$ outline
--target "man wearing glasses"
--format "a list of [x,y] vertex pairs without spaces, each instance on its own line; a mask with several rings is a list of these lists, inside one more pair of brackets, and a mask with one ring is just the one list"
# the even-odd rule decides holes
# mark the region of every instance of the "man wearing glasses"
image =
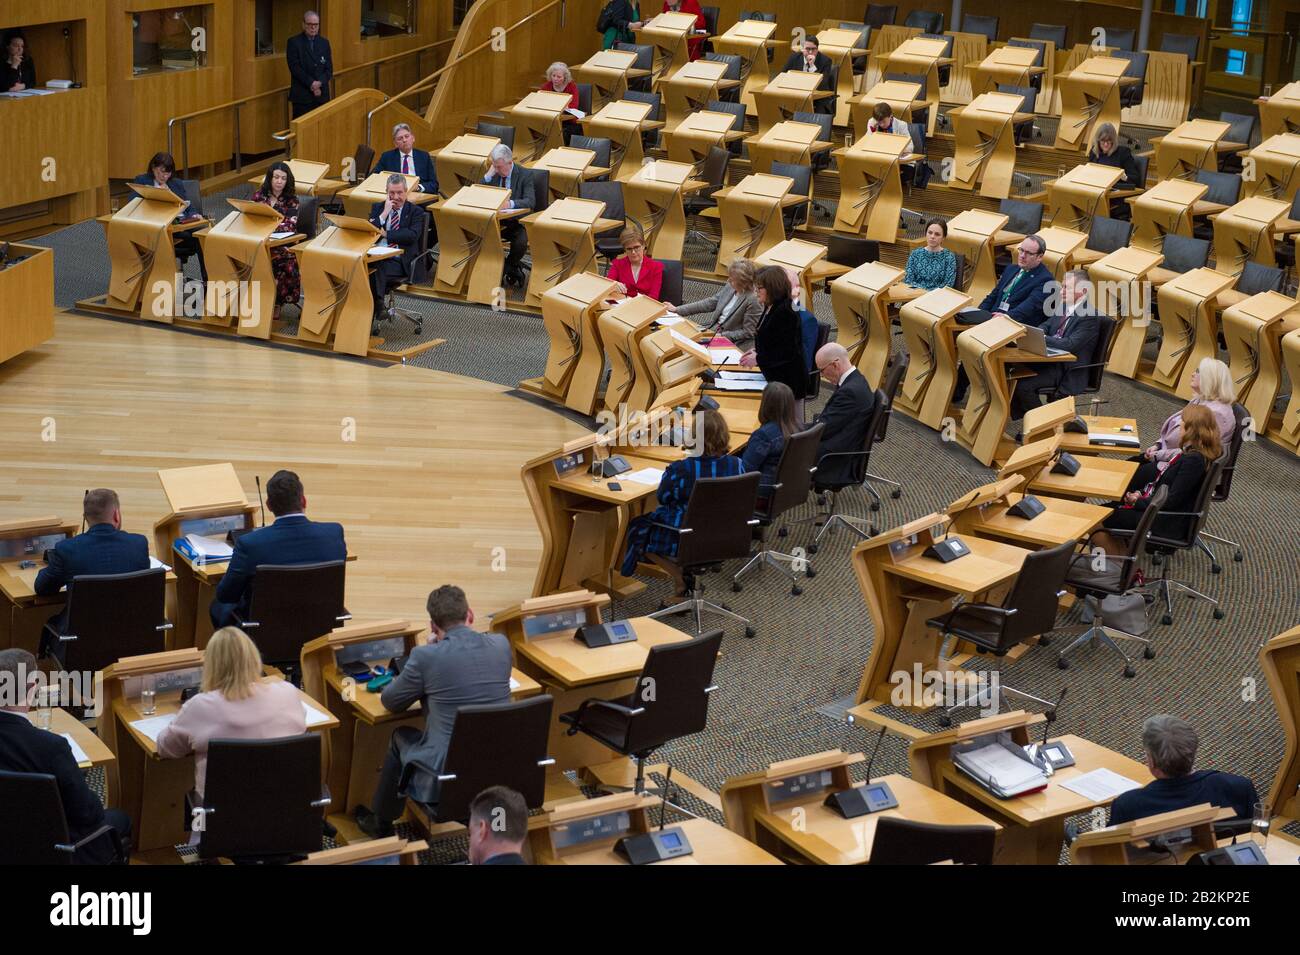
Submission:
[[286,46],[286,61],[291,77],[289,96],[293,118],[298,118],[330,99],[329,83],[332,76],[332,59],[329,41],[320,35],[320,17],[317,12],[308,10],[303,16],[303,33],[288,39]]
[[968,308],[958,313],[957,322],[963,325],[979,324],[997,315],[1007,316],[1025,325],[1037,325],[1043,321],[1043,307],[1055,278],[1042,261],[1046,246],[1045,241],[1036,234],[1025,237],[1017,248],[1017,264],[1009,266],[1003,273],[994,289],[987,295],[978,308]]

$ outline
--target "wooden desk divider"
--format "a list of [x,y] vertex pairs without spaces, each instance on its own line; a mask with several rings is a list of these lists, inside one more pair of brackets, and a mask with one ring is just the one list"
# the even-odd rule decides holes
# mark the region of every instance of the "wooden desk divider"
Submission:
[[673,129],[665,132],[664,137],[667,143],[668,158],[672,161],[691,164],[695,175],[699,175],[710,150],[715,147],[726,148],[729,142],[744,137],[743,131],[733,130],[734,118],[731,114],[704,110],[695,112],[690,115]]
[[850,122],[850,101],[855,93],[854,84],[853,57],[867,55],[868,50],[857,47],[862,35],[858,29],[834,28],[817,31],[819,51],[831,59],[833,68],[838,68],[836,93],[838,97],[833,120],[834,125],[845,126]]
[[1300,133],[1273,135],[1245,155],[1255,162],[1255,176],[1245,183],[1245,195],[1276,199],[1286,201],[1292,199],[1300,187]]
[[[1053,40],[1032,40],[1036,47],[1041,46],[1044,53],[1040,62],[1044,69],[1039,75],[1041,84],[1036,100],[1032,107],[1036,115],[1048,115],[1059,116],[1059,92],[1057,88],[1057,48]],[[1009,39],[1028,40],[1024,37],[1014,37]],[[1029,86],[1028,82],[1020,85]],[[1026,104],[1028,109],[1031,104]]]
[[330,166],[329,162],[323,162],[295,158],[286,160],[294,177],[295,189],[299,194],[317,195],[317,184],[328,177]]
[[1265,140],[1275,135],[1286,133],[1300,133],[1300,79],[1287,84],[1267,98],[1260,97],[1253,101],[1259,107],[1261,135]]
[[1058,74],[1057,78],[1061,101],[1061,117],[1054,145],[1055,149],[1085,152],[1090,148],[1096,126],[1102,123],[1110,123],[1118,129],[1121,123],[1120,92],[1120,80],[1130,61],[1107,56],[1091,56],[1069,72]]
[[581,64],[576,65],[573,70],[575,80],[592,84],[592,112],[597,112],[610,103],[621,101],[628,88],[628,82],[635,69],[636,53],[628,51],[610,49],[598,51]]
[[643,404],[636,389],[628,406],[631,411],[647,411],[654,406],[663,402],[663,396],[674,387],[698,379],[701,373],[712,366],[709,350],[671,328],[663,327],[641,338],[641,350],[648,370],[651,389]]
[[641,230],[648,255],[656,259],[681,260],[686,232],[686,218],[684,208],[684,194],[705,188],[708,183],[694,178],[695,170],[692,164],[667,160],[658,160],[644,164],[623,184],[624,212],[627,221]]
[[1009,198],[1016,155],[1014,128],[1015,121],[1032,121],[1032,113],[1020,112],[1024,99],[1021,95],[992,92],[976,96],[969,105],[951,110],[949,114],[954,127],[955,149],[953,174],[947,185],[951,188],[971,191],[978,185],[982,197]]
[[747,115],[755,115],[756,110],[754,92],[765,88],[770,78],[767,49],[777,28],[777,23],[758,20],[739,20],[720,35],[713,37],[711,41],[715,50],[720,53],[741,56],[741,78],[743,84],[740,95],[741,101],[746,105]]
[[886,242],[896,242],[903,200],[900,167],[903,156],[911,154],[912,144],[910,136],[891,133],[878,132],[861,136],[849,147],[835,150],[840,172],[840,195],[834,226],[836,231],[859,235],[872,240]]
[[172,565],[177,580],[167,593],[167,617],[175,625],[168,635],[168,648],[203,647],[213,631],[208,610],[215,588],[200,582],[190,562],[174,552],[173,542],[191,533],[223,540],[230,530],[248,530],[255,526],[256,507],[249,504],[233,464],[227,463],[158,470],[158,474],[170,511],[154,523],[154,552],[160,561]]
[[1191,834],[1191,844],[1179,844],[1179,854],[1207,851],[1218,847],[1213,824],[1224,811],[1208,803],[1163,813],[1081,833],[1068,849],[1072,865],[1117,865],[1146,864],[1169,857],[1166,852],[1148,847],[1151,840],[1160,836],[1186,832]]
[[607,299],[615,295],[615,283],[596,274],[578,273],[557,284],[542,295],[541,308],[549,339],[549,348],[545,372],[542,377],[520,381],[521,390],[546,398],[587,416],[594,415],[605,358],[598,328],[598,314]]
[[313,238],[292,248],[299,257],[303,295],[301,315],[297,336],[300,340],[322,344],[333,342],[334,351],[363,357],[368,352],[374,305],[367,266],[371,250],[383,233],[365,219],[343,216],[325,215],[330,224]]
[[1185,121],[1155,144],[1155,173],[1158,181],[1173,180],[1195,180],[1197,172],[1207,168],[1217,172],[1218,144],[1231,128],[1229,123],[1200,119]]
[[751,160],[751,172],[770,173],[773,161],[799,165],[811,165],[815,153],[824,152],[832,147],[834,143],[819,140],[820,127],[815,124],[791,121],[776,123],[765,135],[752,137],[746,140]]
[[996,287],[997,279],[994,262],[996,254],[994,243],[998,233],[1004,229],[1010,217],[1002,213],[971,209],[965,209],[948,221],[948,247],[965,257],[967,282],[966,294],[975,302],[980,302]]
[[[1060,449],[1075,455],[1090,455],[1112,453],[1121,449],[1115,445],[1092,441],[1091,436],[1125,435],[1136,442],[1140,442],[1136,419],[1110,416],[1078,415],[1075,397],[1069,396],[1036,407],[1026,412],[1023,421],[1022,444],[1028,444],[1057,434],[1060,438]],[[1064,432],[1064,424],[1077,417],[1088,427],[1087,433]],[[1007,441],[1008,454],[1014,451],[1015,445]],[[1137,450],[1142,446],[1138,443],[1131,448]]]
[[1217,326],[1214,303],[1217,294],[1234,284],[1233,276],[1210,268],[1200,268],[1181,274],[1158,289],[1159,318],[1164,333],[1154,367],[1143,379],[1163,387],[1184,398],[1192,398],[1190,379],[1203,357],[1217,357]]
[[992,464],[999,448],[1010,412],[1011,385],[1008,381],[1007,365],[1016,359],[1018,352],[1007,353],[1007,347],[1025,335],[1024,326],[1009,317],[997,316],[963,331],[955,337],[958,357],[969,378],[970,386],[967,402],[956,432],[957,439],[978,460],[987,466]]
[[1224,310],[1222,317],[1222,333],[1227,346],[1230,367],[1237,401],[1246,407],[1256,433],[1265,433],[1271,422],[1273,409],[1282,387],[1281,337],[1287,332],[1300,327],[1300,302],[1278,292],[1269,291],[1256,294]]
[[814,270],[826,261],[827,247],[819,243],[798,239],[792,239],[781,242],[758,255],[754,260],[755,266],[775,265],[792,270],[799,276],[802,293],[801,302],[805,304],[813,301]]
[[522,219],[527,231],[532,263],[525,301],[528,306],[540,307],[542,293],[571,275],[595,270],[595,233],[623,225],[620,221],[602,218],[605,207],[604,201],[568,197],[553,203],[540,213],[534,213]]
[[850,359],[873,390],[881,386],[892,351],[892,335],[888,304],[888,289],[903,279],[905,270],[878,262],[867,262],[831,282],[831,299],[838,326],[837,340],[848,350]]
[[895,404],[898,409],[934,429],[939,429],[948,413],[957,381],[957,355],[953,336],[959,327],[955,320],[957,312],[968,306],[971,300],[967,295],[949,288],[939,288],[902,305],[900,315],[906,350],[910,356],[910,364]]
[[851,124],[855,135],[859,140],[868,135],[868,121],[872,118],[874,107],[881,102],[889,104],[895,119],[906,123],[911,121],[913,109],[924,107],[923,85],[918,83],[892,80],[886,80],[877,83],[850,101]]
[[[1281,420],[1270,433],[1280,443],[1300,454],[1300,388],[1293,388],[1291,397]],[[1300,381],[1300,328],[1283,335],[1281,342],[1283,362],[1290,382]]]
[[1040,405],[1028,411],[1022,420],[1023,430],[1022,444],[1027,444],[1062,433],[1062,426],[1076,417],[1076,401],[1072,395]]
[[1235,277],[1243,271],[1246,262],[1252,260],[1271,267],[1276,265],[1274,249],[1273,224],[1286,216],[1290,208],[1289,202],[1256,196],[1244,199],[1220,213],[1213,221],[1215,266],[1218,271]]
[[[1046,67],[1034,65],[1041,51],[1036,47],[1002,46],[993,50],[980,62],[967,67],[973,76],[971,83],[971,91],[973,98],[988,92],[996,92],[999,85],[1006,85],[1027,88],[1032,85],[1032,78],[1049,72]],[[1035,101],[1023,103],[1023,108],[1030,112],[1035,112]]]
[[847,790],[855,785],[850,768],[865,761],[864,753],[847,753],[837,749],[774,762],[765,769],[727,778],[720,791],[724,822],[727,828],[754,843],[758,840],[756,818],[759,814],[801,805],[806,806],[820,805],[831,793]]
[[419,854],[429,848],[428,843],[423,840],[412,841],[396,836],[374,839],[311,853],[304,859],[293,864],[308,866],[315,865],[341,865],[384,864],[395,858],[398,865],[419,865]]
[[509,189],[476,183],[467,185],[432,210],[438,229],[440,254],[433,289],[440,295],[464,297],[466,301],[491,305],[497,300],[504,267],[504,253],[499,234],[499,213],[509,199]]
[[580,183],[608,171],[602,167],[595,166],[596,153],[589,149],[563,147],[549,151],[530,167],[548,171],[548,202],[552,203],[567,197],[578,197]]
[[640,168],[644,155],[642,129],[661,123],[645,119],[653,109],[652,104],[620,100],[606,105],[583,121],[583,128],[588,136],[609,139],[611,143],[610,180],[626,181]]
[[952,58],[944,56],[946,40],[914,36],[900,44],[885,58],[887,72],[902,73],[927,76],[923,102],[928,109],[926,137],[934,136],[940,101],[939,66],[952,63]]
[[833,94],[819,89],[822,78],[820,74],[797,71],[785,71],[772,78],[764,88],[754,90],[757,118],[757,135],[762,136],[778,123],[792,119],[795,112],[813,112],[815,101]]
[[967,104],[977,95],[972,88],[972,68],[985,60],[989,52],[991,42],[983,33],[969,33],[954,29],[946,31],[944,35],[952,39],[948,82],[941,86],[941,102],[959,105]]
[[570,103],[570,94],[536,90],[505,111],[507,122],[514,126],[516,132],[513,154],[515,159],[528,165],[536,161],[549,150],[563,146],[561,119]]
[[1062,436],[1054,430],[1047,436],[1038,440],[1027,441],[1014,451],[998,470],[997,475],[999,480],[1018,475],[1024,479],[1023,487],[1028,490],[1040,473],[1052,465],[1059,455]]
[[116,212],[105,225],[111,268],[109,288],[104,303],[107,307],[133,313],[143,319],[171,323],[174,318],[177,294],[174,284],[180,271],[174,256],[170,226],[182,210],[183,200],[168,189],[128,183],[137,196]]
[[647,409],[653,388],[650,370],[646,364],[640,341],[650,333],[652,324],[668,311],[666,306],[646,296],[638,296],[624,300],[600,315],[598,325],[600,337],[611,367],[610,377],[606,388],[604,407],[617,414],[622,405],[630,411]]
[[670,128],[678,125],[693,112],[706,109],[708,102],[721,99],[721,91],[739,84],[738,80],[724,80],[729,65],[719,61],[701,59],[684,64],[659,82],[659,91],[662,97],[664,110],[662,115]]
[[0,323],[0,363],[38,346],[51,338],[54,332],[54,250],[44,247],[15,243],[8,246],[11,257],[26,256],[21,262],[11,262],[0,274],[0,300],[5,303],[7,316]]
[[1072,259],[1074,252],[1085,246],[1088,236],[1085,232],[1054,226],[1039,229],[1038,235],[1043,239],[1047,246],[1043,258],[1043,263],[1052,271],[1054,279],[1058,282],[1063,281],[1065,272],[1071,269],[1073,265]]
[[1134,461],[1091,454],[1078,457],[1080,468],[1074,475],[1050,473],[1050,468],[1063,451],[1064,436],[1058,432],[1044,439],[1025,444],[1014,450],[998,472],[1000,478],[1020,473],[1026,477],[1025,492],[1079,501],[1093,499],[1117,501],[1122,498],[1139,465]]
[[888,58],[891,53],[908,40],[919,35],[923,31],[918,27],[911,27],[899,24],[889,24],[871,30],[869,38],[869,47],[870,53],[861,85],[865,90],[882,81],[885,72],[895,72],[888,64]]
[[782,212],[785,206],[804,199],[789,196],[795,181],[789,177],[759,174],[750,174],[735,185],[716,192],[722,233],[715,271],[719,276],[725,276],[731,263],[738,258],[754,259],[771,247],[785,240],[784,222]]
[[1267,797],[1267,804],[1275,815],[1293,819],[1300,817],[1300,626],[1271,637],[1260,650],[1259,657],[1286,740],[1285,752]]
[[1130,243],[1132,247],[1161,253],[1166,235],[1175,234],[1191,237],[1193,233],[1193,207],[1208,191],[1208,185],[1197,182],[1163,181],[1130,200],[1132,211],[1133,234]]
[[[384,203],[387,199],[387,183],[390,176],[399,173],[377,172],[370,175],[353,187],[340,194],[346,215],[365,221],[369,219],[374,203]],[[408,201],[416,201],[411,197],[424,195],[414,190],[419,183],[419,177],[413,174],[401,174],[406,181],[408,192]]]
[[1152,50],[1148,50],[1145,85],[1141,103],[1136,106],[1123,108],[1123,122],[1135,125],[1173,129],[1187,118],[1196,99],[1198,88],[1194,81],[1196,71],[1206,65],[1203,61],[1191,61],[1186,54]]
[[482,183],[490,168],[490,155],[493,148],[500,144],[500,138],[475,134],[461,134],[437,152],[434,158],[440,193],[444,201],[453,197],[459,190],[468,186]]
[[636,43],[654,45],[653,81],[656,85],[673,72],[688,62],[689,51],[687,39],[695,33],[696,14],[685,13],[663,12],[646,21],[640,31],[636,31]]
[[1085,163],[1068,170],[1065,175],[1047,184],[1048,201],[1047,206],[1048,219],[1052,225],[1086,233],[1090,230],[1093,218],[1098,215],[1109,216],[1109,192],[1123,176],[1123,169],[1095,163]]
[[222,221],[198,234],[208,272],[204,323],[224,327],[234,324],[239,334],[262,339],[269,338],[275,304],[276,284],[271,265],[271,249],[268,242],[282,220],[280,214],[268,204],[236,199],[227,199],[233,210]]
[[[64,522],[56,516],[40,517],[0,522],[0,648],[24,649],[36,655],[39,649],[42,631],[46,623],[64,601],[64,595],[40,597],[34,593],[33,585],[41,569],[40,556],[60,541],[75,536],[80,528],[79,523]],[[23,569],[17,566],[25,560],[38,562],[37,567]]]

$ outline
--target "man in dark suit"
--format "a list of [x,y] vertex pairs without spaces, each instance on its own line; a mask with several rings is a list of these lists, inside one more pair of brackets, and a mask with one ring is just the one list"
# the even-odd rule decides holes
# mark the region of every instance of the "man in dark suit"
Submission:
[[387,198],[383,203],[373,203],[369,221],[385,233],[379,244],[402,249],[402,255],[377,262],[371,271],[371,282],[374,301],[374,313],[376,322],[383,313],[383,300],[389,289],[410,279],[415,259],[419,252],[420,229],[426,214],[408,200],[406,181],[401,174],[393,173],[387,179]]
[[[15,696],[0,695],[0,769],[7,772],[49,774],[55,778],[72,843],[78,843],[106,825],[116,830],[126,849],[131,831],[129,818],[122,811],[105,809],[87,783],[67,741],[57,734],[37,728],[26,716],[38,687],[34,681],[38,671],[36,658],[27,651],[17,648],[0,650],[0,686],[9,686]],[[114,846],[108,832],[75,850],[73,862],[85,865],[104,865],[114,861]]]
[[[832,73],[833,64],[829,56],[820,52],[818,39],[814,36],[808,36],[804,42],[802,52],[791,52],[783,68],[783,72],[814,72],[820,74],[822,78],[818,89],[822,91],[834,92]],[[829,113],[833,111],[834,96],[815,99],[813,109],[819,113]]]
[[386,172],[417,176],[419,180],[415,190],[431,194],[437,194],[439,188],[434,160],[427,151],[415,147],[415,136],[407,123],[400,123],[393,128],[393,140],[395,148],[385,151],[381,156],[374,170],[376,172]]
[[330,99],[329,83],[332,76],[332,57],[329,41],[320,35],[320,18],[318,12],[309,10],[303,14],[303,32],[288,39],[286,46],[286,61],[291,77],[289,96],[293,118],[300,117]]
[[517,792],[507,787],[498,785],[487,788],[479,793],[470,804],[468,861],[473,865],[527,865],[522,851],[528,830],[528,812],[524,798]]
[[997,315],[1009,316],[1022,324],[1038,325],[1043,319],[1043,307],[1054,282],[1053,273],[1042,263],[1047,243],[1037,234],[1026,236],[1017,248],[1017,263],[1005,269],[994,289],[987,295],[978,308],[964,310],[956,315],[958,323],[964,325],[979,324]]
[[[123,532],[119,500],[115,491],[103,487],[86,492],[83,504],[83,515],[88,530],[75,537],[63,540],[45,554],[46,566],[38,574],[33,585],[36,595],[53,596],[66,586],[71,589],[74,578],[84,575],[120,574],[148,569],[150,565],[148,542],[143,535]],[[56,632],[64,632],[66,621],[66,607],[52,618],[50,624]],[[42,656],[52,652],[61,659],[61,644],[51,643],[41,647]]]
[[[530,212],[538,207],[532,171],[514,163],[511,148],[499,143],[491,152],[491,171],[483,178],[486,184],[509,189],[511,195],[504,209],[525,209]],[[521,261],[528,248],[526,231],[517,217],[501,223],[501,236],[510,243],[510,250],[506,258],[504,279],[508,285],[523,286],[524,278]]]
[[832,341],[819,349],[815,357],[817,370],[826,381],[836,388],[817,420],[824,425],[818,451],[817,471],[814,476],[815,483],[821,487],[851,482],[854,469],[861,459],[847,456],[826,457],[831,454],[842,455],[863,451],[875,399],[872,389],[853,364],[843,345]]
[[1072,270],[1066,274],[1058,293],[1053,293],[1045,303],[1046,315],[1037,325],[1044,331],[1046,346],[1070,352],[1077,357],[1075,362],[1046,364],[1034,377],[1017,379],[1011,405],[1011,418],[1017,420],[1040,403],[1037,392],[1041,388],[1054,387],[1066,395],[1076,395],[1082,392],[1088,377],[1087,370],[1077,367],[1091,363],[1100,330],[1100,323],[1089,299],[1090,284],[1086,271]]
[[431,630],[431,641],[412,650],[396,679],[383,690],[380,700],[387,711],[401,713],[420,700],[428,719],[423,733],[410,725],[395,728],[372,802],[374,810],[359,805],[354,813],[361,830],[376,838],[393,834],[392,822],[402,814],[407,794],[421,803],[435,806],[440,796],[439,774],[445,760],[457,711],[465,705],[509,703],[512,653],[508,638],[500,634],[474,631],[474,615],[461,588],[445,584],[429,594],[427,605]]
[[266,506],[276,518],[271,525],[240,536],[236,541],[228,568],[219,585],[210,608],[211,623],[218,629],[235,623],[235,614],[247,615],[251,601],[251,591],[257,568],[262,565],[293,565],[345,560],[347,553],[342,527],[339,523],[311,522],[305,515],[307,503],[302,483],[294,472],[280,469],[267,482]]

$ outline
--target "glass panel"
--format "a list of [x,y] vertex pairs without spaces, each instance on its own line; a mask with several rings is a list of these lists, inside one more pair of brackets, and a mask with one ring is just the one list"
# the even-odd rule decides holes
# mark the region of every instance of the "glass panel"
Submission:
[[416,30],[416,12],[417,0],[362,0],[361,13],[361,34],[363,38],[392,36],[413,34]]
[[180,6],[168,8],[131,13],[133,33],[133,75],[194,69],[207,65],[207,51],[210,46],[208,28],[211,6]]
[[474,1],[475,0],[453,0],[453,24],[459,26],[463,21]]
[[[302,32],[302,18],[305,11],[304,0],[256,0],[254,30],[254,47],[256,56],[283,55],[289,38]],[[324,25],[322,21],[322,35],[324,35]]]

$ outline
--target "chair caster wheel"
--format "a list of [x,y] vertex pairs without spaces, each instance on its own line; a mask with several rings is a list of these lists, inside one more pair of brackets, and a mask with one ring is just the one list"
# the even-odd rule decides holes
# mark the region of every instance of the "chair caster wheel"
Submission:
[[1069,668],[1070,664],[1068,660],[1064,658],[1058,658],[1057,662],[1058,668],[1063,670]]
[[951,716],[947,714],[943,714],[938,717],[938,724],[943,727],[950,727],[952,724]]
[[1218,608],[1213,611],[1213,619],[1219,620],[1224,619],[1225,615],[1224,611]]
[[1168,625],[1172,624],[1173,620],[1172,615],[1168,614],[1164,614],[1161,619],[1162,625]]
[[778,537],[783,538],[788,537],[788,528],[783,527],[778,530]]
[[803,592],[802,588],[796,585],[793,585],[791,591],[791,596],[800,596]]
[[901,489],[894,489],[890,495],[892,499],[897,500],[901,498]]
[[1155,658],[1156,653],[1153,647],[1147,646],[1143,652],[1144,659],[1150,660]]
[[880,508],[879,502],[872,502],[870,506],[870,510],[874,512],[878,512]]
[[746,626],[744,634],[745,638],[750,639],[754,639],[756,636],[756,630],[752,627]]
[[805,571],[806,577],[811,578],[815,577],[817,572],[812,566],[808,566]]
[[807,548],[808,552],[813,554],[817,553],[819,545],[815,543],[810,543]]
[[1220,574],[1222,571],[1222,566],[1216,563],[1211,565],[1211,573],[1216,574]]
[[724,603],[720,604],[720,605],[724,611],[725,610],[730,611],[731,610],[730,606]]
[[817,506],[825,506],[826,501],[824,494],[818,494],[815,499]]
[[732,588],[733,592],[741,592],[743,588],[741,583],[737,581],[733,581]]
[[1052,639],[1041,636],[1039,638],[1039,645],[1046,647],[1052,645]]
[[1123,676],[1126,678],[1134,678],[1136,675],[1136,671],[1134,667],[1130,665],[1131,666],[1126,666],[1123,672]]
[[1235,562],[1241,562],[1244,560],[1244,556],[1243,552],[1239,550],[1235,553],[1233,558]]

